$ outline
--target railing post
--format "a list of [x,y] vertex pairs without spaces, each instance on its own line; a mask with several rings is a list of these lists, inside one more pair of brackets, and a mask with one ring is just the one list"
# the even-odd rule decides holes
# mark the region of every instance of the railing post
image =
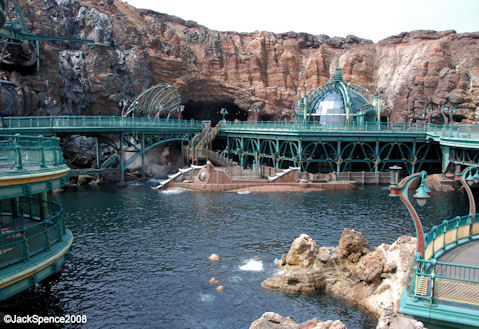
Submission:
[[20,134],[15,134],[14,144],[17,161],[16,160],[16,165],[17,169],[23,169],[22,157],[20,145],[19,144]]
[[430,295],[431,293],[430,300],[430,305],[434,304],[433,303],[434,298],[435,284],[435,271],[436,263],[434,258],[433,261],[433,266],[431,276],[431,286]]
[[47,226],[47,222],[46,221],[43,223],[44,239],[45,237],[46,248],[44,249],[50,249],[51,245],[51,244],[48,234]]
[[40,163],[40,167],[45,168],[46,166],[45,160],[44,147],[44,138],[41,134],[39,137],[40,151],[40,155],[41,159]]
[[29,247],[27,241],[26,235],[25,233],[25,229],[23,229],[22,234],[22,242],[24,247],[23,254],[23,259],[28,261],[30,257],[29,254]]

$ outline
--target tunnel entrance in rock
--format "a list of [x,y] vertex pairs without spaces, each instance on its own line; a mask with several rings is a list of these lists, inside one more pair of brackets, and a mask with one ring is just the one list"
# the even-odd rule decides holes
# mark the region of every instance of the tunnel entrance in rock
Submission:
[[189,101],[184,104],[184,109],[182,113],[183,119],[188,120],[194,119],[195,120],[210,120],[214,126],[223,119],[223,115],[221,112],[222,108],[226,110],[225,119],[228,121],[246,121],[248,117],[248,112],[242,109],[235,104],[231,102],[199,102]]

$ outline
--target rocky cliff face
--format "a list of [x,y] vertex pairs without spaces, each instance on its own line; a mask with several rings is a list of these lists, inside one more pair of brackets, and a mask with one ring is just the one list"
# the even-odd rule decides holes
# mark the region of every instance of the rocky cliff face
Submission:
[[[87,38],[99,37],[105,45],[92,48],[85,44],[57,42],[41,42],[41,70],[30,75],[7,72],[11,80],[18,81],[23,86],[24,108],[21,114],[118,114],[118,102],[122,99],[130,101],[143,90],[162,81],[172,84],[178,89],[184,102],[231,102],[246,110],[258,106],[261,112],[251,112],[248,119],[277,118],[290,115],[292,105],[297,102],[298,92],[305,84],[308,91],[328,82],[339,62],[343,69],[344,80],[358,84],[375,93],[380,92],[393,120],[402,120],[417,118],[423,113],[425,104],[448,104],[459,108],[455,121],[471,122],[475,120],[479,89],[479,33],[458,34],[453,31],[438,32],[418,31],[393,36],[377,43],[351,36],[344,38],[333,38],[292,32],[280,34],[266,32],[242,33],[212,31],[193,22],[147,10],[139,10],[120,0],[95,1],[91,0],[48,0],[28,1],[21,1],[27,26],[37,34]],[[437,111],[432,118],[441,122]]]

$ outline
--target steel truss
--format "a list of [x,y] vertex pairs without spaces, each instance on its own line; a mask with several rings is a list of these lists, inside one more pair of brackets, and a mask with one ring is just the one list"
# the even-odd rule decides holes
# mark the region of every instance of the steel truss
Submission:
[[275,168],[283,168],[289,166],[299,166],[305,171],[341,172],[358,170],[360,168],[365,171],[387,171],[391,165],[399,164],[410,174],[422,170],[426,164],[440,164],[441,157],[439,147],[435,144],[424,142],[390,142],[378,141],[374,142],[332,141],[314,141],[288,140],[239,137],[228,137],[226,150],[232,158],[237,159],[241,166],[251,166],[255,167],[265,165],[271,166]]

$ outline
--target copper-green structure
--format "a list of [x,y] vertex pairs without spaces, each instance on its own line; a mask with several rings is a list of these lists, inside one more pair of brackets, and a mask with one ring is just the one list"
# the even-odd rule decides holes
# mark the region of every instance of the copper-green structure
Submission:
[[299,97],[295,115],[296,121],[309,122],[314,121],[322,125],[343,124],[362,126],[367,123],[371,124],[376,122],[380,122],[380,115],[381,111],[379,98],[360,86],[343,81],[340,67],[338,66],[332,81],[313,90],[303,97]]
[[0,135],[0,205],[1,209],[0,222],[0,301],[29,288],[59,270],[65,261],[66,255],[73,241],[73,237],[71,233],[65,226],[62,207],[58,204],[48,201],[48,192],[67,184],[69,168],[64,164],[58,137],[53,137],[10,135]]
[[21,8],[17,0],[0,0],[0,63],[4,65],[26,67],[31,67],[36,64],[39,69],[39,58],[40,52],[39,41],[61,41],[81,43],[89,43],[93,47],[99,45],[103,45],[98,40],[74,38],[54,36],[39,35],[30,31],[25,24]]
[[[425,177],[425,173],[415,174],[404,178],[400,183],[393,181],[391,187],[391,196],[400,197],[408,209],[415,223],[417,235],[417,250],[409,272],[406,285],[400,303],[399,312],[412,315],[420,320],[456,328],[476,328],[479,323],[479,268],[475,260],[479,246],[479,223],[476,219],[476,210],[474,198],[468,185],[479,182],[478,166],[470,166],[459,173],[459,165],[455,176],[462,184],[467,194],[469,201],[469,211],[467,215],[457,217],[444,221],[423,235],[421,222],[412,204],[407,197],[410,185],[417,179]],[[413,197],[423,201],[429,197],[423,180]],[[467,257],[459,257],[459,262],[451,250],[460,249]]]
[[158,118],[163,115],[169,118],[172,112],[176,111],[180,112],[182,107],[181,104],[181,97],[174,87],[168,84],[158,84],[142,92],[131,104],[122,115],[123,116],[139,117]]

